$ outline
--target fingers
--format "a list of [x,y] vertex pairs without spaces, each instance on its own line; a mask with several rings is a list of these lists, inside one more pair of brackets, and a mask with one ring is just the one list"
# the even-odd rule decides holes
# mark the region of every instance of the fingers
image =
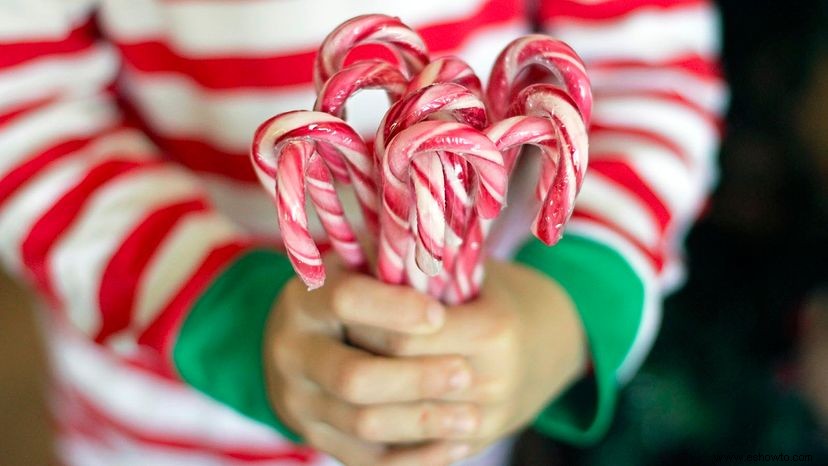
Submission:
[[471,448],[469,444],[447,441],[433,442],[422,445],[390,448],[363,442],[337,430],[323,423],[314,423],[307,430],[306,437],[310,444],[322,451],[329,454],[348,466],[446,466],[463,458],[470,453]]
[[304,403],[309,413],[313,418],[330,425],[351,436],[367,442],[399,443],[411,443],[434,439],[460,439],[472,437],[481,422],[478,406],[466,403],[421,402],[417,403],[374,405],[355,405],[330,396],[319,390],[305,392],[307,399]]
[[302,360],[298,363],[304,376],[335,397],[352,403],[365,404],[397,403],[424,400],[437,400],[450,397],[466,390],[472,383],[472,369],[464,357],[452,355],[403,358],[391,358],[376,356],[361,350],[347,346],[334,338],[318,335],[304,337],[297,355]]
[[362,325],[346,325],[348,336],[353,343],[374,353],[389,356],[417,356],[447,354],[457,354],[472,356],[483,350],[498,348],[506,344],[515,327],[514,317],[482,299],[472,305],[451,308],[446,314],[445,322],[439,331],[427,334],[415,334]]
[[408,287],[388,285],[366,276],[353,275],[339,281],[331,291],[331,303],[334,314],[346,324],[369,326],[403,333],[422,334],[432,333],[440,329],[445,319],[445,309],[440,303],[428,296]]
[[435,466],[447,466],[468,456],[471,451],[471,447],[467,444],[463,443],[443,442],[435,442],[424,446],[389,449],[379,460],[378,464],[384,466],[420,466],[424,465]]
[[320,422],[311,422],[305,430],[304,435],[306,440],[314,447],[334,457],[346,465],[351,466],[376,464],[376,460],[384,454],[385,448],[379,445],[373,445],[348,436],[332,427]]

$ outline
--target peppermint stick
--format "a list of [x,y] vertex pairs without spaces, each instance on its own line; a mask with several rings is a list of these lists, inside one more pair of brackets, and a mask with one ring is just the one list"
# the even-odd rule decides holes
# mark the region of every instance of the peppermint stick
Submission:
[[[341,119],[323,112],[295,111],[278,115],[264,122],[256,131],[251,151],[252,162],[260,181],[275,199],[280,229],[288,256],[297,273],[311,290],[324,284],[325,273],[320,252],[308,228],[305,198],[306,193],[310,194],[311,201],[334,248],[351,267],[362,267],[366,259],[345,215],[335,190],[328,166],[335,164],[344,165],[354,188],[366,221],[377,222],[377,189],[374,179],[372,156],[361,137]],[[318,152],[316,145],[321,142],[333,149],[326,153]]]

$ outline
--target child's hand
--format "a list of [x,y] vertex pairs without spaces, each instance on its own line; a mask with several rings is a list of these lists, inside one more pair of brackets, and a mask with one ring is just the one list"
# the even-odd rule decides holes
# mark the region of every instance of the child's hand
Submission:
[[473,381],[469,389],[450,394],[452,399],[472,404],[480,419],[470,440],[473,450],[478,450],[524,426],[531,421],[546,404],[579,376],[584,369],[586,360],[586,343],[580,320],[567,294],[553,281],[529,269],[514,264],[488,263],[487,280],[479,298],[469,304],[447,309],[445,323],[438,332],[417,335],[349,325],[348,330],[353,341],[380,354],[399,357],[422,357],[426,355],[462,354],[474,370]]
[[[445,320],[445,310],[439,303],[409,288],[385,285],[371,278],[341,271],[341,267],[329,264],[326,286],[309,293],[297,279],[289,283],[281,295],[268,326],[266,368],[272,401],[283,421],[315,447],[350,465],[445,465],[469,453],[470,445],[456,440],[471,434],[477,425],[477,406],[469,402],[444,402],[450,398],[462,398],[472,380],[472,369],[467,358],[459,354],[431,355],[401,358],[379,356],[343,343],[346,323],[359,328],[425,338],[441,328]],[[432,439],[439,440],[412,445]]]

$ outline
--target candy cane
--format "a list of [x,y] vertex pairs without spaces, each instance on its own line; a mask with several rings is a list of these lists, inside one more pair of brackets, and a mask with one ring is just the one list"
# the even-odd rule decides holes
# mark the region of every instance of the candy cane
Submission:
[[340,118],[345,118],[345,104],[349,98],[359,91],[365,89],[381,89],[385,91],[392,102],[397,101],[404,93],[408,83],[407,79],[399,70],[389,63],[377,60],[368,60],[355,63],[337,72],[328,79],[319,91],[314,110],[329,113]]
[[[434,238],[436,244],[426,246],[422,241],[433,239],[420,233],[418,220],[412,224],[415,247],[406,261],[409,282],[417,288],[436,296],[440,296],[447,280],[446,274],[435,275],[435,263],[411,260],[415,256],[421,258],[428,257],[423,251],[434,249],[444,250],[445,269],[450,268],[464,232],[472,201],[468,193],[471,186],[470,168],[462,156],[440,152],[437,157],[412,160],[412,170],[419,176],[412,176],[412,184],[416,192],[431,189],[445,194],[439,197],[439,205],[434,207],[442,213],[447,227],[445,238]],[[392,106],[382,120],[375,142],[375,153],[379,158],[385,150],[385,142],[403,130],[423,120],[432,119],[454,120],[481,130],[487,123],[485,105],[472,91],[458,84],[440,83],[417,90]],[[422,271],[434,277],[430,280],[419,276],[417,266],[428,265],[432,268]]]
[[[276,199],[279,226],[289,258],[299,276],[312,290],[324,284],[325,273],[320,253],[308,229],[307,214],[305,210],[305,194],[307,190],[333,247],[350,266],[359,267],[365,263],[365,258],[345,215],[334,188],[332,177],[326,165],[331,165],[331,157],[342,158],[336,162],[345,165],[359,201],[365,221],[377,222],[377,201],[372,156],[359,135],[342,120],[326,113],[303,111],[294,111],[275,116],[263,123],[256,131],[251,151],[252,162],[260,181]],[[321,141],[336,151],[326,154],[317,151],[316,147]]]
[[423,68],[417,75],[412,78],[405,93],[409,94],[435,83],[451,83],[458,84],[466,88],[482,99],[483,95],[481,81],[470,66],[460,58],[452,56],[447,56],[436,59]]
[[[506,173],[501,154],[494,145],[483,133],[465,124],[439,121],[425,121],[414,125],[396,135],[389,144],[382,158],[381,170],[383,207],[380,212],[381,227],[378,260],[378,272],[380,279],[392,283],[402,283],[405,277],[404,270],[405,249],[410,229],[411,202],[416,200],[415,210],[419,235],[427,238],[422,243],[428,247],[437,244],[428,239],[443,237],[445,229],[445,218],[434,218],[435,222],[427,223],[423,221],[424,217],[434,212],[440,193],[417,191],[414,200],[408,187],[410,177],[420,176],[411,169],[411,163],[416,157],[433,155],[437,152],[452,152],[464,157],[476,174],[473,192],[476,201],[475,210],[482,218],[492,218],[497,215],[503,203],[506,189]],[[418,256],[418,265],[427,273],[440,265],[442,252],[436,247],[423,251],[425,257]]]
[[342,68],[349,52],[359,45],[370,44],[378,44],[386,47],[396,57],[398,67],[409,77],[417,73],[429,62],[428,51],[421,37],[397,18],[389,16],[376,14],[355,17],[341,24],[325,38],[320,47],[314,64],[313,77],[318,92],[329,78]]
[[[586,125],[574,103],[563,90],[549,84],[538,84],[527,87],[519,93],[510,113],[526,114],[505,119],[486,129],[485,133],[503,154],[505,167],[510,172],[516,165],[521,146],[532,145],[539,147],[544,158],[543,166],[554,168],[552,178],[547,172],[538,179],[537,192],[543,192],[541,206],[532,223],[532,233],[547,245],[552,245],[560,239],[565,224],[573,210],[575,197],[582,183],[588,157],[588,149]],[[452,274],[452,280],[443,298],[450,303],[464,302],[477,295],[482,279],[482,246],[492,222],[473,213]]]
[[588,143],[587,124],[575,103],[566,92],[554,86],[546,84],[536,84],[526,88],[519,93],[511,110],[513,114],[543,117],[551,121],[557,136],[557,163],[547,163],[545,170],[542,174],[537,191],[544,199],[539,213],[535,218],[532,228],[533,233],[547,245],[554,245],[563,235],[563,227],[571,215],[574,208],[575,198],[582,184],[588,162]]
[[[463,159],[451,153],[443,153],[439,155],[443,166],[443,173],[447,187],[446,194],[446,219],[448,228],[444,247],[443,268],[440,274],[424,279],[419,275],[415,260],[407,260],[409,280],[420,289],[426,290],[433,296],[441,296],[450,280],[450,275],[465,232],[471,209],[468,192],[471,187],[470,169]],[[435,59],[411,80],[407,92],[411,93],[435,83],[451,83],[461,85],[480,99],[480,106],[486,108],[482,103],[483,94],[481,81],[466,62],[456,57],[449,56]],[[486,120],[471,121],[460,114],[454,113],[454,120],[472,125],[479,130],[486,126]],[[462,107],[463,103],[458,101],[458,107]],[[421,162],[414,160],[415,165]]]
[[[390,101],[395,103],[403,94],[408,82],[401,72],[394,66],[386,62],[375,60],[365,60],[353,64],[333,74],[320,89],[314,106],[314,110],[328,113],[340,118],[346,119],[345,105],[352,96],[363,89],[381,89],[385,91]],[[330,168],[336,178],[341,181],[345,181],[348,177],[347,170],[344,164],[335,164],[341,158],[333,157],[327,157],[331,163]],[[321,153],[327,155],[336,150],[324,143],[317,142],[317,150]],[[366,225],[372,233],[376,234],[378,226],[371,221]]]
[[510,43],[499,55],[492,70],[487,88],[487,96],[492,117],[496,119],[504,118],[515,97],[525,86],[522,78],[538,68],[544,69],[553,79],[555,84],[562,86],[574,102],[587,124],[590,120],[592,100],[591,88],[584,64],[574,50],[565,43],[541,34],[535,34],[522,37]]

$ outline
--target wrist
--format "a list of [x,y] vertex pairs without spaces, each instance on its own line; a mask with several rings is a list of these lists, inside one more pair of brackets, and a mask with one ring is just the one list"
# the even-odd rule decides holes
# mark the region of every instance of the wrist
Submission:
[[296,437],[300,431],[298,422],[292,415],[283,402],[287,388],[284,377],[280,374],[280,370],[284,369],[280,350],[286,342],[280,342],[277,336],[277,329],[284,325],[284,321],[288,318],[288,311],[291,305],[296,302],[296,293],[303,285],[298,277],[294,277],[285,284],[281,292],[274,301],[266,322],[262,348],[263,354],[262,362],[265,379],[266,396],[274,412],[284,428]]
[[501,281],[502,286],[509,290],[520,323],[519,338],[521,359],[520,383],[526,396],[522,397],[526,422],[530,421],[545,406],[584,374],[588,361],[587,338],[579,315],[571,297],[555,280],[525,266],[514,263],[498,263],[487,266],[491,279]]
[[544,405],[568,387],[585,373],[588,361],[588,343],[583,324],[573,299],[561,285],[554,279],[520,264],[513,264],[512,281],[520,282],[521,292],[520,305],[525,318],[525,343],[529,345],[527,363],[540,368],[538,384],[547,390]]

